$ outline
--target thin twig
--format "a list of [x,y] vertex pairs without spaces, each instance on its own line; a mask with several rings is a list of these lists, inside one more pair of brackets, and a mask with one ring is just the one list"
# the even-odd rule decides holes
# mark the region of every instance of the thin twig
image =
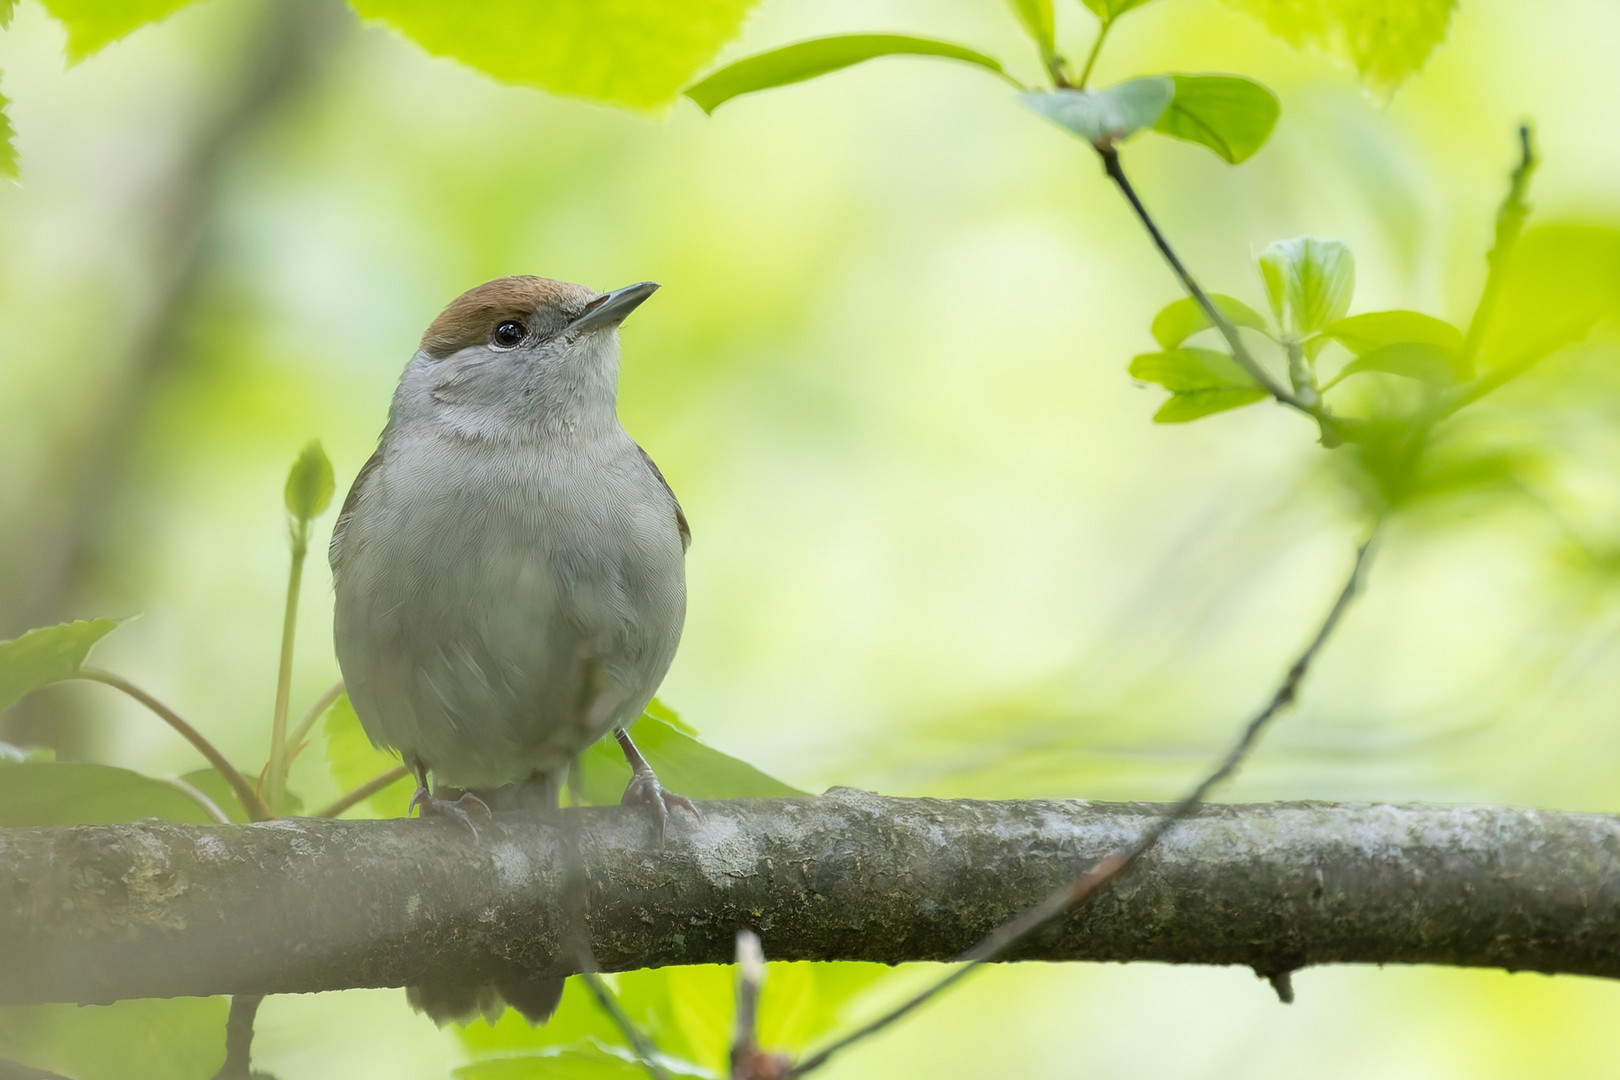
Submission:
[[783,1080],[792,1065],[785,1054],[761,1049],[757,1036],[757,1015],[759,998],[767,973],[767,969],[760,939],[752,930],[742,929],[736,933],[736,953],[737,976],[735,997],[736,1007],[733,1042],[730,1048],[730,1080]]
[[310,706],[297,725],[288,736],[287,745],[295,748],[300,746],[315,724],[345,691],[345,683],[340,679],[325,690]]
[[1211,790],[1236,771],[1272,719],[1295,700],[1304,677],[1355,596],[1376,537],[1376,524],[1373,533],[1358,549],[1350,575],[1309,644],[1297,658],[1265,706],[1250,721],[1218,766],[1165,814],[1154,821],[1131,846],[1098,861],[1079,878],[1000,927],[959,958],[962,966],[889,1012],[832,1043],[794,1066],[787,1076],[803,1076],[827,1063],[835,1054],[893,1024],[996,957],[1043,924],[1100,892],[1149,852],[1170,829],[1194,813]]
[[1085,61],[1080,74],[1074,85],[1076,89],[1085,89],[1101,51],[1102,47],[1113,22],[1112,18],[1103,18],[1097,36]]
[[122,677],[98,668],[83,667],[76,673],[75,678],[102,683],[125,693],[141,703],[167,723],[198,750],[225,779],[250,819],[254,821],[268,820],[273,816],[269,809],[240,771],[235,768],[211,742],[170,708],[137,686]]
[[658,1051],[648,1038],[637,1028],[595,969],[594,961],[587,956],[581,959],[589,962],[588,968],[579,976],[590,990],[600,1006],[625,1036],[641,1065],[657,1080],[671,1080],[668,1073],[657,1060]]
[[251,1051],[256,1014],[263,1001],[263,995],[237,995],[232,998],[226,1026],[226,1055],[225,1060],[212,1080],[251,1080]]
[[406,766],[400,765],[355,788],[315,814],[319,818],[334,818],[361,802],[407,776],[409,771]]

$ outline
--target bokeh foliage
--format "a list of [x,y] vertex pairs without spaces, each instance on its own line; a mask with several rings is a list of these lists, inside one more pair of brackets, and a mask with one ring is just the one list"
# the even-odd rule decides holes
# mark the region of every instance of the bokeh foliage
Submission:
[[[1193,502],[1213,484],[1246,514],[1241,473],[1200,470],[1232,454],[1291,500],[1337,507],[1343,515],[1399,508],[1414,528],[1472,529],[1476,535],[1513,535],[1526,505],[1556,524],[1535,550],[1551,550],[1565,576],[1538,588],[1548,611],[1540,636],[1508,635],[1537,696],[1554,701],[1580,679],[1602,674],[1602,651],[1582,670],[1561,662],[1559,641],[1547,627],[1593,626],[1601,614],[1620,551],[1614,502],[1605,495],[1615,459],[1611,402],[1615,389],[1612,348],[1591,329],[1615,310],[1620,264],[1610,222],[1592,220],[1531,226],[1519,241],[1496,300],[1496,313],[1465,363],[1459,342],[1483,275],[1475,271],[1488,244],[1483,222],[1498,200],[1509,163],[1506,153],[1469,162],[1480,173],[1474,202],[1457,212],[1457,246],[1468,250],[1450,269],[1444,289],[1400,278],[1359,235],[1361,307],[1352,307],[1341,249],[1293,241],[1259,263],[1276,274],[1256,273],[1249,247],[1263,252],[1275,237],[1338,229],[1328,192],[1313,184],[1371,166],[1343,153],[1321,169],[1229,181],[1171,154],[1195,153],[1189,147],[1154,148],[1150,132],[1199,143],[1227,163],[1250,159],[1271,134],[1289,139],[1287,124],[1321,92],[1308,78],[1282,86],[1283,120],[1278,122],[1277,97],[1259,82],[1234,76],[1152,74],[1167,69],[1204,72],[1199,6],[1086,0],[1094,25],[1075,4],[1020,0],[1012,9],[1032,41],[1022,42],[989,25],[981,11],[964,22],[984,29],[983,45],[935,47],[932,54],[1023,72],[1016,50],[1032,45],[1043,60],[1075,42],[1086,43],[1097,25],[1119,27],[1099,69],[1099,85],[1117,45],[1135,77],[1092,92],[1056,87],[1038,97],[1068,119],[1060,122],[1092,141],[1141,129],[1144,184],[1156,183],[1180,234],[1211,235],[1237,254],[1195,240],[1209,285],[1233,292],[1216,301],[1257,349],[1277,348],[1267,361],[1286,378],[1286,350],[1272,340],[1295,335],[1323,366],[1322,392],[1332,390],[1336,408],[1375,425],[1367,437],[1305,466],[1317,451],[1294,429],[1272,438],[1269,419],[1254,409],[1212,421],[1209,439],[1150,459],[1146,444],[1123,433],[1157,407],[1162,420],[1191,420],[1264,399],[1242,367],[1235,367],[1197,309],[1172,296],[1166,278],[1132,274],[1129,266],[1152,256],[1137,233],[1086,234],[1097,242],[1104,270],[1096,271],[1082,303],[1031,290],[1016,261],[993,262],[998,247],[1021,228],[1059,238],[1019,250],[1054,279],[1069,268],[1070,232],[1087,227],[1065,213],[1078,200],[1091,221],[1107,214],[1109,192],[1054,184],[1056,197],[1017,209],[1034,182],[1004,186],[984,163],[1024,162],[1030,176],[1069,176],[1078,158],[993,140],[1014,113],[1003,77],[919,104],[904,85],[873,101],[853,81],[883,77],[872,73],[840,75],[858,89],[798,90],[805,98],[824,93],[846,109],[893,110],[940,130],[979,132],[988,150],[949,141],[925,169],[842,137],[843,117],[826,118],[784,94],[754,104],[766,120],[747,129],[757,144],[792,162],[796,143],[848,157],[868,174],[822,203],[791,188],[791,173],[776,174],[781,211],[757,190],[753,143],[683,186],[672,162],[694,144],[659,150],[664,136],[647,127],[594,127],[561,110],[499,112],[487,125],[474,114],[503,98],[455,84],[469,119],[434,117],[433,105],[414,96],[421,58],[404,54],[394,68],[366,68],[380,80],[394,79],[372,98],[346,84],[328,91],[345,104],[294,119],[277,149],[287,160],[333,162],[370,182],[371,231],[354,225],[360,215],[312,182],[284,197],[260,190],[244,197],[224,238],[232,245],[259,253],[236,266],[193,331],[203,350],[224,357],[175,387],[169,418],[175,446],[228,446],[258,425],[274,429],[275,461],[258,469],[251,499],[272,510],[286,455],[311,431],[286,429],[280,403],[294,375],[266,358],[298,348],[368,348],[375,323],[317,306],[302,342],[278,328],[310,293],[331,287],[331,270],[302,265],[257,265],[269,247],[257,230],[313,221],[361,250],[375,277],[348,276],[333,295],[406,294],[384,367],[397,365],[429,312],[421,306],[467,283],[459,278],[541,252],[561,254],[623,244],[614,233],[604,238],[601,222],[662,242],[649,250],[709,285],[716,299],[701,307],[694,293],[664,344],[676,358],[667,375],[628,368],[631,419],[659,430],[713,505],[720,489],[742,483],[750,451],[765,445],[787,446],[770,459],[791,481],[795,501],[782,507],[761,500],[732,519],[733,528],[706,528],[700,516],[697,559],[743,536],[751,549],[810,532],[821,550],[846,553],[823,580],[814,566],[788,563],[774,572],[802,576],[842,605],[813,602],[773,616],[829,626],[829,638],[860,643],[880,658],[874,678],[893,684],[895,696],[840,728],[836,752],[806,734],[800,717],[821,708],[808,682],[796,696],[743,685],[725,737],[773,756],[774,767],[798,785],[844,778],[888,789],[971,794],[1170,794],[1183,765],[1196,764],[1203,736],[1169,724],[1167,714],[1195,715],[1219,738],[1223,724],[1208,719],[1209,702],[1238,704],[1269,672],[1270,647],[1289,633],[1287,614],[1296,609],[1255,583],[1277,566],[1243,563],[1147,577],[1152,588],[1108,628],[1120,645],[1111,661],[1106,645],[1063,640],[1062,648],[1086,654],[1072,670],[1067,660],[995,657],[993,639],[972,639],[1000,666],[1001,693],[958,702],[916,684],[917,659],[904,651],[879,651],[874,616],[836,588],[846,580],[929,578],[928,591],[950,597],[940,611],[905,614],[921,639],[927,622],[954,628],[955,617],[998,633],[1003,619],[1026,620],[1045,604],[1068,610],[1111,603],[1106,574],[1090,582],[1096,587],[1077,597],[1044,566],[1125,557],[1138,535],[1158,536],[1127,516],[1096,475],[1113,469],[1143,485],[1154,469],[1133,470],[1132,457],[1181,477],[1165,480],[1165,505]],[[650,111],[661,110],[736,35],[751,5],[631,2],[611,6],[496,2],[459,6],[365,1],[354,8],[437,56],[451,57],[496,79]],[[86,1077],[207,1075],[224,1015],[224,1002],[133,1002],[82,1011],[67,1007],[9,1011],[0,1024],[5,1053]],[[1289,44],[1304,45],[1353,67],[1363,84],[1382,96],[1411,79],[1433,54],[1453,18],[1453,4],[1291,0],[1288,3],[1229,1]],[[973,514],[923,520],[922,538],[888,561],[857,553],[879,549],[836,522],[865,497],[803,461],[846,448],[893,471],[883,493],[902,517],[918,510],[929,476],[920,458],[950,462],[951,502],[976,507],[983,516],[1003,515],[1014,524],[972,551],[975,562],[996,563],[997,573],[978,596],[960,567],[926,552],[986,528]],[[39,757],[0,766],[10,772],[8,822],[115,820],[144,815],[206,821],[203,809],[165,781],[99,762],[54,763]],[[510,1016],[491,1028],[476,1024],[459,1037],[471,1057],[464,1075],[631,1075],[621,1041],[577,985],[554,1024],[533,1032]],[[728,1016],[730,974],[721,968],[639,973],[619,977],[618,990],[628,1008],[691,1072],[718,1070]],[[844,966],[776,966],[766,994],[764,1037],[770,1044],[796,1049],[833,1029],[862,996],[882,993],[881,972]],[[736,758],[682,756],[703,746],[670,713],[655,712],[638,730],[645,749],[676,790],[707,797],[794,789]],[[313,806],[394,764],[368,744],[340,698],[317,729],[313,743],[294,762],[293,787]],[[1018,546],[1043,533],[1074,537],[1002,493],[1060,458],[1062,483],[1041,496],[1070,502],[1081,485],[1114,511],[1119,547],[1045,550]],[[906,205],[944,200],[942,173],[967,177],[968,192],[934,218],[912,222],[902,258],[854,275],[840,289],[817,275],[837,248],[872,254],[862,233],[878,233],[883,223],[862,216],[867,204],[900,205],[881,179],[893,171]],[[1021,321],[1050,324],[1066,366],[1107,371],[1107,381],[1065,384],[1048,369],[1008,362],[1017,349],[1000,336],[979,340],[975,362],[995,378],[973,383],[945,328]],[[182,5],[53,0],[45,7],[61,25],[72,61]],[[1426,737],[1366,722],[1300,736],[1283,759],[1315,776],[1379,752],[1379,745],[1420,746]],[[1438,757],[1456,776],[1487,772],[1477,767],[1493,738],[1508,738],[1509,762],[1572,746],[1570,738],[1533,738],[1522,726],[1495,734],[1440,737]],[[1483,371],[1532,372],[1414,441],[1412,417]],[[374,426],[392,371],[319,383],[333,397],[352,395],[326,413],[348,426]],[[745,671],[779,632],[752,602],[734,599],[725,609],[735,630],[727,670]],[[581,788],[589,799],[612,800],[623,767],[606,747],[587,755]],[[252,692],[239,714],[208,719],[211,733],[232,739],[236,731],[258,750],[267,706]],[[762,66],[774,78],[749,88],[787,83],[876,56],[870,47],[827,59],[828,45],[810,67]],[[968,257],[937,244],[937,235],[969,232],[955,217],[998,191],[1008,206],[977,220]],[[1266,562],[1286,562],[1288,525],[1265,520],[1231,546],[1264,552]],[[1241,647],[1217,653],[1208,671],[1164,643],[1197,630]],[[142,766],[146,773],[179,775],[235,817],[223,777],[195,769]],[[1160,345],[1131,363],[1131,373],[1172,395],[1148,406],[1146,394],[1108,396],[1132,350]],[[1061,429],[1023,424],[1031,383],[1042,397],[1063,399],[1068,414]],[[1353,718],[1382,707],[1363,677],[1325,696]],[[1599,752],[1574,765],[1570,799],[1612,803],[1602,777],[1579,785],[1582,767],[1600,770],[1613,757]],[[900,320],[889,311],[902,289],[936,290],[953,301]],[[1264,793],[1356,794],[1332,783],[1299,782],[1297,772],[1253,789]],[[351,813],[395,815],[402,807],[408,782],[383,791]],[[979,442],[965,441],[1006,394],[1017,417]],[[1212,580],[1252,591],[1264,616],[1239,621],[1231,593],[1212,591]],[[179,477],[199,468],[159,438],[146,450]],[[884,384],[905,375],[907,405],[877,414]],[[1265,200],[1298,202],[1290,221],[1255,224]],[[394,190],[357,159],[379,154],[395,175],[409,178]],[[175,526],[205,535],[209,516],[226,512],[212,503]],[[1024,1072],[1060,1071],[1061,1049],[1045,1048]],[[1465,128],[1472,99],[1441,104],[1445,120]],[[917,34],[885,38],[886,52],[919,55]],[[1106,435],[1075,454],[1068,428],[1091,428]],[[775,399],[792,398],[795,408],[754,419],[749,412]],[[1245,55],[1287,76],[1286,63],[1254,45]],[[1350,136],[1312,113],[1323,145]],[[226,620],[187,629],[197,637],[236,633]],[[1128,37],[1137,21],[1162,32],[1148,47]],[[1448,660],[1438,642],[1424,652],[1424,665],[1444,671]],[[15,167],[0,111],[0,171]],[[234,489],[240,463],[226,455],[215,464]],[[1415,790],[1399,774],[1374,793],[1405,794]],[[816,675],[818,683],[852,680],[856,673],[836,667]],[[974,119],[975,101],[994,99],[993,122]],[[750,124],[740,103],[713,122]],[[1500,796],[1563,798],[1530,785]],[[262,272],[274,305],[251,304]],[[434,260],[434,269],[420,272],[427,284],[396,266]],[[648,195],[652,159],[669,189]],[[231,612],[235,620],[273,621],[273,611]],[[157,590],[131,589],[148,607],[166,602]],[[200,51],[212,43],[200,32],[175,47]],[[1419,792],[1447,797],[1452,773]],[[1208,541],[1208,518],[1190,518],[1185,527]],[[767,199],[768,211],[737,225],[755,200]],[[873,417],[902,432],[896,451]],[[1556,147],[1566,163],[1581,150],[1571,139]],[[800,763],[798,747],[815,746],[820,762]],[[794,663],[814,667],[815,650],[796,650]],[[1283,153],[1303,154],[1297,126]],[[1489,146],[1506,145],[1507,126],[1491,131]],[[1236,653],[1263,654],[1259,667],[1245,667]],[[594,274],[620,271],[616,263],[586,263]],[[110,743],[109,760],[141,759]],[[1392,198],[1386,176],[1368,200]],[[306,628],[305,649],[330,662]],[[250,757],[233,746],[231,756],[251,775]],[[834,354],[857,357],[859,366],[835,367]],[[868,139],[894,145],[906,130]],[[1400,672],[1398,658],[1367,668]],[[175,541],[177,562],[198,556]],[[434,132],[420,144],[411,141],[411,128]],[[861,329],[840,340],[835,328],[847,323]],[[1046,298],[1031,305],[1011,285]],[[0,0],[0,26],[11,13],[11,0]],[[307,260],[319,246],[281,257]],[[1349,530],[1345,521],[1334,521],[1334,541]],[[956,292],[950,276],[976,281]],[[671,470],[677,489],[690,499],[681,475]],[[782,35],[767,23],[762,44]],[[959,312],[976,312],[971,324],[954,321]],[[1354,1027],[1354,1004],[1338,1023]],[[994,275],[1004,275],[1010,292],[1000,293]],[[535,204],[557,209],[522,217]],[[927,366],[910,366],[907,357],[923,355]],[[712,458],[690,447],[712,443]],[[1157,698],[1131,683],[1154,684]]]

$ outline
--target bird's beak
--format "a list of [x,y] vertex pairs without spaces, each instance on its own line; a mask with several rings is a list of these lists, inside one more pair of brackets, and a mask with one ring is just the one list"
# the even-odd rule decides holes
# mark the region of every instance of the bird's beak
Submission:
[[660,286],[653,282],[642,282],[618,289],[600,296],[589,305],[585,311],[570,324],[569,330],[581,332],[617,325],[656,291]]

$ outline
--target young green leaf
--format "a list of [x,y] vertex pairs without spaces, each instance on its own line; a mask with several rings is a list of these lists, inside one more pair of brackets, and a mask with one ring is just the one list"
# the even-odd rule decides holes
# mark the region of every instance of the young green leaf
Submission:
[[120,624],[117,620],[101,618],[34,629],[13,640],[0,642],[0,710],[7,708],[27,693],[52,683],[72,678],[82,667],[91,648]]
[[1083,0],[1085,6],[1101,19],[1109,21],[1135,8],[1143,6],[1152,0]]
[[299,522],[307,522],[317,517],[325,511],[331,502],[335,488],[333,468],[318,439],[305,446],[289,471],[284,492],[285,505],[289,513]]
[[[1213,325],[1208,318],[1202,306],[1194,299],[1188,297],[1170,303],[1156,315],[1151,325],[1151,332],[1156,341],[1166,349],[1174,349],[1194,334]],[[1207,294],[1215,307],[1232,325],[1247,327],[1269,334],[1268,324],[1263,317],[1241,301],[1223,294]]]
[[943,41],[893,34],[849,34],[810,39],[740,60],[711,74],[683,92],[708,114],[719,105],[741,95],[800,82],[882,56],[903,55],[930,56],[972,63],[1007,78],[998,60],[970,48]]
[[1380,372],[1398,375],[1439,386],[1454,385],[1466,378],[1459,352],[1429,343],[1407,341],[1378,346],[1365,351],[1343,367],[1328,385],[1333,385],[1352,375],[1364,372]]
[[0,762],[0,827],[100,824],[134,821],[151,816],[180,823],[207,824],[211,820],[198,804],[166,782],[113,766],[76,762]]
[[[325,758],[340,792],[352,791],[398,765],[399,761],[396,757],[374,746],[360,724],[348,696],[340,695],[327,712],[321,726],[325,744]],[[349,816],[395,817],[405,813],[415,781],[407,776],[365,800]]]
[[[694,799],[713,799],[799,795],[804,793],[742,761],[712,748],[682,728],[668,708],[655,701],[631,729],[632,737],[667,789]],[[609,734],[582,754],[577,780],[585,801],[594,804],[617,804],[630,778],[630,771],[614,738]]]
[[[17,1080],[71,1077],[75,1080],[172,1080],[213,1076],[220,1063],[230,1001],[225,996],[206,998],[129,999],[106,1005],[82,1006],[71,1004],[16,1006],[0,1009],[0,1076]],[[44,1071],[14,1068],[13,1061],[26,1061]]]
[[1249,390],[1235,389],[1212,389],[1176,393],[1162,405],[1152,418],[1155,423],[1184,423],[1217,413],[1241,407],[1262,400],[1268,396],[1266,391],[1258,389]]
[[1055,50],[1055,19],[1052,0],[1008,0],[1008,6],[1037,46],[1043,58],[1051,57]]
[[1375,349],[1399,343],[1421,343],[1454,353],[1461,353],[1464,338],[1460,330],[1442,320],[1418,312],[1395,310],[1367,313],[1337,320],[1322,327],[1322,334],[1339,342],[1358,356]]
[[1620,316],[1620,230],[1598,226],[1543,226],[1525,232],[1514,248],[1493,309],[1481,338],[1479,360],[1482,368],[1525,368],[1560,348],[1583,339],[1601,318]]
[[1168,76],[1153,76],[1130,80],[1103,90],[1091,91],[1068,89],[1028,92],[1019,95],[1019,99],[1031,109],[1096,146],[1110,145],[1154,124],[1169,105],[1174,95],[1174,84]]
[[149,23],[159,21],[193,0],[40,0],[45,9],[61,23],[67,34],[67,57],[70,64],[83,60],[110,43]]
[[1343,317],[1349,306],[1354,291],[1354,258],[1347,246],[1339,241],[1305,237],[1273,242],[1258,258],[1258,265],[1276,321],[1291,337],[1302,338]]
[[14,178],[18,176],[17,157],[13,141],[15,137],[7,112],[9,101],[4,94],[0,94],[0,175]]
[[757,0],[617,0],[609,5],[598,0],[481,0],[477,3],[447,3],[442,0],[351,0],[351,6],[365,18],[385,22],[433,55],[450,57],[504,82],[535,87],[555,93],[612,103],[642,111],[657,111],[674,101],[680,89],[734,37]]
[[1156,353],[1141,354],[1132,359],[1128,369],[1131,376],[1142,381],[1155,383],[1176,392],[1216,389],[1245,389],[1258,388],[1254,378],[1228,354],[1204,348],[1178,348]]
[[13,14],[16,0],[0,0],[0,30],[8,28]]
[[1280,114],[1280,103],[1272,92],[1257,82],[1229,75],[1174,75],[1174,98],[1153,129],[1176,138],[1204,145],[1230,163],[1239,163],[1251,157],[1267,140]]
[[1260,19],[1272,33],[1297,48],[1314,48],[1354,67],[1365,85],[1377,90],[1392,90],[1422,66],[1434,48],[1444,39],[1455,0],[1226,0],[1231,5]]

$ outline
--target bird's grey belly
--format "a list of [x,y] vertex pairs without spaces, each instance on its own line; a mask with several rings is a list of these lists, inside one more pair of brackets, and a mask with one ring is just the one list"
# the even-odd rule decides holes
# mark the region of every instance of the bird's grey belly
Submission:
[[460,787],[494,786],[560,768],[612,726],[631,722],[650,698],[672,660],[684,614],[684,586],[678,536],[673,548],[634,515],[586,504],[586,513],[569,513],[533,492],[464,485],[368,516],[357,536],[367,558],[347,565],[338,583],[336,633],[339,658],[357,714],[374,742],[425,762],[442,782]]

